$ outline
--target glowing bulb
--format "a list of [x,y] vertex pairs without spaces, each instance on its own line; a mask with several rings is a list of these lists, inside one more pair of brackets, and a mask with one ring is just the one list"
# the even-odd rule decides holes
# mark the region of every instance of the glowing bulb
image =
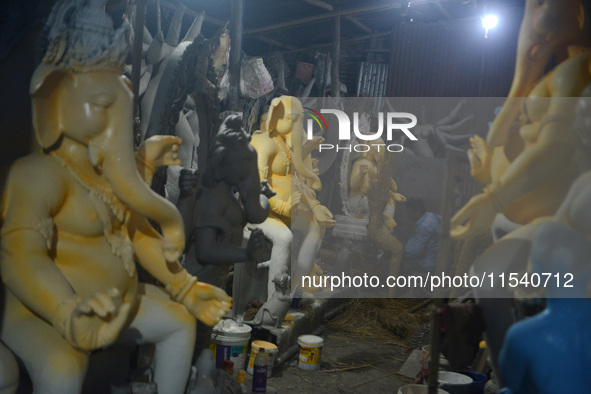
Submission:
[[483,26],[487,31],[497,26],[498,22],[498,17],[495,15],[490,14],[485,16],[482,19],[482,24]]

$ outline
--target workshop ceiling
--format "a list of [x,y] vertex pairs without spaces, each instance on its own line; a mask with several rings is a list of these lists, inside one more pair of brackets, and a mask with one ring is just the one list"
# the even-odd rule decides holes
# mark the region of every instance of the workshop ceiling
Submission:
[[[273,51],[292,53],[312,48],[327,48],[331,45],[333,34],[333,21],[335,15],[341,15],[341,38],[344,44],[362,42],[373,36],[388,35],[395,23],[436,24],[454,23],[469,19],[479,19],[487,12],[516,14],[522,13],[525,0],[244,0],[243,49],[246,54],[264,56]],[[206,17],[202,30],[206,36],[212,36],[230,19],[231,7],[231,0],[160,0],[162,26],[166,26],[167,20],[171,18],[175,8],[186,6],[189,18],[185,17],[184,23],[189,24],[191,15],[196,12],[205,11]],[[147,24],[154,26],[156,22],[156,1],[150,1],[148,7]]]

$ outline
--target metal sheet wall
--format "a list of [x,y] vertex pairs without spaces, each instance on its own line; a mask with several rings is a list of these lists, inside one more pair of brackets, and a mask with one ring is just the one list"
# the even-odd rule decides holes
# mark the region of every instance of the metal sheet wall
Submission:
[[381,97],[385,96],[388,74],[388,64],[361,62],[357,86],[357,97]]
[[473,97],[477,96],[502,97],[508,93],[513,74],[520,18],[516,17],[504,24],[502,30],[491,31],[486,39],[480,21],[462,21],[454,23],[448,22],[441,24],[398,24],[393,29],[387,95],[393,97]]

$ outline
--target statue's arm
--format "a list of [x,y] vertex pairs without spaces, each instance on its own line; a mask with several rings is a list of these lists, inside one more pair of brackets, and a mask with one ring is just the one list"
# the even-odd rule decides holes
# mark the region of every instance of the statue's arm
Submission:
[[301,202],[302,204],[311,210],[312,210],[317,206],[322,204],[317,200],[314,190],[306,186],[302,186]]
[[368,173],[362,173],[360,170],[361,162],[366,160],[362,159],[355,162],[352,167],[349,185],[350,189],[354,191],[358,191],[362,188],[364,181]]
[[500,207],[504,207],[523,195],[536,189],[548,182],[549,178],[556,175],[564,163],[569,163],[577,148],[577,137],[572,127],[572,104],[570,100],[559,97],[552,99],[547,113],[542,120],[541,130],[538,140],[519,155],[507,169],[498,183],[489,186],[489,190]]
[[165,285],[174,275],[183,269],[179,262],[167,262],[162,251],[161,236],[150,224],[146,218],[137,215],[133,215],[130,221],[130,228],[131,238],[133,243],[135,256],[138,263],[150,273],[155,278]]
[[54,238],[53,233],[54,227],[52,217],[62,204],[65,197],[65,188],[58,175],[48,176],[48,172],[26,163],[23,165],[14,165],[8,179],[4,196],[4,214],[1,234],[1,246],[0,269],[3,283],[25,306],[48,322],[52,322],[52,317],[58,306],[65,301],[71,299],[75,294],[67,279],[53,261],[50,250]]
[[145,218],[137,216],[131,218],[130,229],[134,246],[135,256],[139,263],[154,277],[165,285],[166,292],[176,301],[183,304],[192,315],[206,324],[212,326],[218,322],[231,306],[231,299],[222,289],[197,281],[196,277],[190,274],[182,267],[178,261],[172,262],[167,262],[163,254],[160,235],[153,229]]

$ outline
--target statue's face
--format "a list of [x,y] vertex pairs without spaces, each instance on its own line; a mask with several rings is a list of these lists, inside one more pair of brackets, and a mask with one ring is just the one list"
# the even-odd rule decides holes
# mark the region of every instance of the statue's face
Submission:
[[533,12],[533,28],[539,35],[543,37],[545,42],[553,45],[570,44],[577,41],[582,32],[580,24],[582,23],[580,9],[580,2],[576,0],[528,0],[526,7],[531,7]]
[[289,134],[294,128],[301,128],[303,131],[303,109],[299,100],[290,97],[283,99],[284,109],[283,116],[277,120],[277,124],[275,130],[278,134],[283,135]]
[[370,148],[367,153],[366,155],[366,159],[374,162],[378,160],[380,156],[381,155],[382,155],[384,150],[384,146],[378,146],[380,145],[384,145],[384,143],[383,139],[379,138],[378,138],[370,144]]
[[[256,149],[248,143],[238,143],[231,148],[226,154],[221,164],[221,169],[222,179],[229,184],[237,186],[253,175],[258,175],[257,158]],[[256,183],[261,183],[257,178]]]
[[[77,141],[87,145],[93,138],[121,121],[128,121],[132,104],[132,93],[122,76],[116,73],[107,71],[98,71],[76,74],[71,78],[66,78],[62,83],[66,85],[62,91],[61,120],[62,132],[67,136]],[[125,125],[127,130],[131,125]]]

